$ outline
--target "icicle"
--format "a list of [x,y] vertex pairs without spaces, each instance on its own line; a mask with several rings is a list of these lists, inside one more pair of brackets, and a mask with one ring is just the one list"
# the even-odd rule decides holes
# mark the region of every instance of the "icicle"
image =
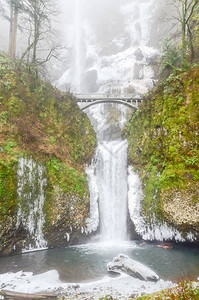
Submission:
[[45,221],[45,217],[43,212],[43,208],[45,199],[45,188],[46,184],[45,171],[44,167],[38,164],[30,158],[21,158],[19,161],[18,172],[17,170],[18,186],[18,191],[19,204],[17,218],[17,227],[21,225],[26,229],[29,234],[31,240],[33,240],[33,246],[31,243],[28,247],[26,244],[24,251],[29,251],[37,249],[37,250],[42,249],[47,247],[47,243],[44,238],[43,231],[43,226]]

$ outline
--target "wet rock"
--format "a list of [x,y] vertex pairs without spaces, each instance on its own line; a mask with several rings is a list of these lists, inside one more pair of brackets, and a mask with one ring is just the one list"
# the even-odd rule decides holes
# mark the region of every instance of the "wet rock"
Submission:
[[64,292],[64,288],[61,286],[59,287],[55,290],[56,294],[60,294]]
[[134,73],[133,78],[136,79],[144,79],[143,66],[143,64],[135,63],[134,68]]
[[86,239],[86,234],[81,232],[86,223],[86,219],[88,216],[89,203],[89,199],[84,197],[82,199],[77,195],[70,195],[61,191],[59,187],[56,188],[57,195],[54,199],[54,206],[51,212],[52,212],[53,218],[51,224],[48,224],[45,230],[45,237],[48,243],[48,248],[53,248],[64,247],[72,244],[76,244],[81,243],[82,239]]
[[128,256],[121,254],[119,255],[113,259],[113,261],[108,263],[107,266],[107,270],[110,272],[124,272],[131,276],[135,277],[140,279],[140,280],[157,282],[159,280],[159,276],[156,273],[146,266],[138,262],[131,259]]
[[135,299],[139,297],[139,294],[138,293],[134,293],[130,295],[131,300],[132,299]]
[[199,195],[199,183],[192,183],[190,180],[187,190],[182,191],[178,189],[174,189],[170,191],[166,192],[162,194],[163,204],[163,210],[166,217],[169,223],[173,224],[185,233],[189,233],[186,240],[193,241],[198,239],[199,214],[199,201],[198,203]]
[[76,289],[75,290],[81,287],[80,286],[79,284],[75,284],[71,286],[73,287],[72,288]]
[[134,53],[135,56],[137,61],[142,61],[144,57],[144,56],[140,48],[138,48]]

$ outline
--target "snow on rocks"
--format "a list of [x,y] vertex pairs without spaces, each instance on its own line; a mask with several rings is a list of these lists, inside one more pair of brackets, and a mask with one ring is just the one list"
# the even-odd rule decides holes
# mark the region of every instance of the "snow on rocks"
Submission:
[[102,297],[104,297],[108,294],[111,294],[113,298],[122,299],[128,299],[133,294],[140,297],[143,293],[150,294],[164,289],[173,287],[174,285],[172,282],[160,280],[156,282],[148,281],[144,281],[122,273],[119,277],[112,277],[106,276],[97,281],[80,283],[69,283],[63,282],[59,279],[59,275],[56,270],[52,270],[35,276],[32,272],[23,272],[0,274],[0,289],[26,293],[54,293],[61,297],[63,297],[68,300],[74,299],[92,299],[97,300]]
[[156,282],[159,280],[159,276],[156,273],[146,266],[138,262],[131,259],[127,256],[122,254],[120,254],[111,261],[113,262],[109,262],[107,265],[107,270],[110,272],[115,272],[117,273],[124,272],[132,276],[140,279],[146,281],[152,281]]
[[12,273],[0,274],[0,287],[1,289],[5,289],[10,291],[14,291],[26,293],[35,293],[47,291],[51,291],[51,292],[55,290],[59,287],[61,286],[67,289],[68,285],[66,282],[65,284],[59,279],[59,275],[57,271],[56,270],[52,270],[38,275],[33,275],[33,273],[31,272],[26,272],[20,271],[16,273]]

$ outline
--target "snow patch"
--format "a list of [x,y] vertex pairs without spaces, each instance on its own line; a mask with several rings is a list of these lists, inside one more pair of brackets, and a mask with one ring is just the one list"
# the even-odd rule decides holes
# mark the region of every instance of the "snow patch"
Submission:
[[74,297],[78,299],[82,299],[82,293],[85,293],[86,297],[96,299],[111,293],[112,296],[115,297],[121,294],[126,298],[133,294],[140,296],[143,292],[148,294],[162,290],[174,286],[172,282],[160,280],[156,283],[152,282],[144,282],[140,280],[124,274],[118,278],[114,278],[106,276],[100,280],[92,282],[84,283],[65,283],[60,280],[58,272],[56,270],[52,270],[38,275],[34,275],[30,272],[25,272],[21,271],[16,273],[8,273],[0,275],[0,285],[1,289],[6,289],[12,291],[27,293],[54,292],[58,294],[69,296]]

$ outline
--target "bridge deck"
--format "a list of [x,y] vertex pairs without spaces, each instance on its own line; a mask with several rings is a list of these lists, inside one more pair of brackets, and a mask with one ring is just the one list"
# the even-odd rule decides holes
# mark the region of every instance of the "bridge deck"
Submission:
[[111,101],[118,100],[126,102],[141,102],[142,100],[142,99],[138,97],[124,96],[113,95],[97,94],[75,94],[76,99],[77,97],[77,102],[91,102],[103,100]]
[[125,105],[129,107],[134,110],[137,110],[140,102],[142,101],[142,99],[138,97],[123,96],[113,95],[109,95],[101,94],[103,95],[97,94],[87,94],[89,95],[81,94],[76,94],[77,102],[80,103],[86,103],[86,105],[80,109],[84,110],[90,107],[91,106],[98,104],[107,103],[115,103]]

